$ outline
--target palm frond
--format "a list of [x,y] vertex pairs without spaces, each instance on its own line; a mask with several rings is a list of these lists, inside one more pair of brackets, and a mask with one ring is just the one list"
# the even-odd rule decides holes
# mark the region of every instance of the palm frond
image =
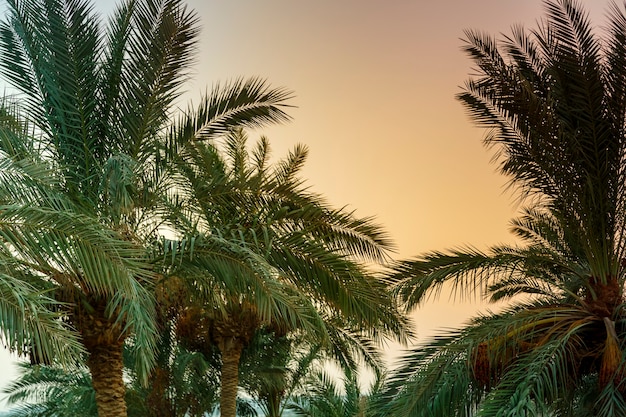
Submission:
[[[121,137],[116,141],[121,151],[136,159],[152,154],[145,146],[153,146],[148,139],[154,137],[163,128],[170,115],[168,111],[172,103],[178,96],[181,85],[186,81],[190,65],[193,61],[195,41],[198,34],[198,19],[195,13],[187,9],[180,0],[143,0],[128,8],[128,13],[132,13],[130,31],[126,36],[126,21],[121,19],[111,54],[112,62],[110,68],[120,71],[121,89],[118,101],[121,113],[117,121],[121,127],[120,134],[125,135],[126,141]],[[118,62],[123,52],[124,61],[121,68]],[[125,50],[120,47],[126,39]]]
[[256,127],[271,123],[289,121],[289,116],[282,110],[288,106],[285,102],[292,97],[292,93],[284,88],[271,88],[266,81],[258,78],[252,78],[247,80],[237,79],[227,84],[216,84],[204,98],[196,110],[189,110],[170,131],[167,148],[169,153],[175,153],[192,140],[207,140],[229,132],[235,126]]
[[85,368],[77,368],[70,371],[44,366],[32,366],[28,364],[20,364],[21,376],[4,389],[9,404],[18,406],[16,410],[11,411],[10,415],[15,417],[22,416],[52,416],[57,413],[64,414],[79,414],[85,416],[97,416],[97,411],[95,405],[95,393],[91,385],[90,375]]

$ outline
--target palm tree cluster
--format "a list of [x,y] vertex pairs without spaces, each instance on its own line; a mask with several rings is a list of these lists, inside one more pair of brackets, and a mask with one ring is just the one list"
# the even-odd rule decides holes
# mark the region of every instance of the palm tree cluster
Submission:
[[[405,337],[405,322],[386,286],[370,272],[369,264],[387,262],[392,244],[379,226],[344,209],[333,209],[321,196],[309,191],[298,174],[308,152],[302,145],[272,166],[268,141],[263,138],[250,153],[244,129],[289,120],[285,111],[292,94],[254,77],[216,85],[196,107],[177,113],[174,108],[193,65],[199,18],[179,0],[127,0],[120,3],[104,25],[88,0],[7,0],[7,15],[0,24],[0,72],[15,94],[6,98],[0,116],[0,258],[0,328],[7,345],[36,364],[12,390],[16,399],[38,396],[41,403],[25,410],[28,415],[70,415],[84,405],[81,415],[124,416],[129,414],[163,416],[203,415],[214,408],[218,389],[221,416],[236,416],[239,366],[262,354],[286,384],[292,354],[307,350],[316,354],[311,360],[333,359],[354,369],[361,361],[380,367],[375,343],[385,337]],[[258,394],[277,407],[287,388],[274,386]],[[32,388],[48,380],[51,388],[71,384],[77,391]],[[259,349],[261,339],[283,349]],[[257,371],[257,381],[269,380]],[[58,365],[73,371],[59,373]]]
[[[393,262],[391,240],[373,220],[333,206],[309,189],[300,175],[308,150],[301,144],[273,164],[267,138],[250,143],[248,129],[286,120],[291,93],[255,78],[218,85],[198,105],[178,114],[173,109],[194,58],[198,19],[180,0],[128,0],[121,3],[104,26],[87,0],[7,0],[8,15],[0,25],[0,73],[16,92],[0,108],[0,331],[7,346],[32,360],[9,390],[11,402],[32,401],[16,409],[14,415],[203,416],[216,410],[224,417],[256,415],[255,406],[271,417],[281,416],[287,410],[301,416],[626,416],[626,215],[626,5],[611,4],[603,33],[593,28],[582,6],[575,0],[545,0],[546,18],[530,31],[518,26],[501,38],[467,30],[465,48],[477,70],[458,97],[476,123],[489,130],[484,143],[495,150],[500,169],[525,205],[511,226],[519,244],[482,250],[466,247]],[[499,311],[478,315],[462,327],[419,345],[403,357],[398,368],[386,376],[377,346],[390,337],[405,343],[410,335],[399,302],[409,311],[444,288],[505,303]],[[375,383],[366,394],[357,374],[364,363],[375,373]],[[343,369],[343,380],[328,373],[328,361]]]

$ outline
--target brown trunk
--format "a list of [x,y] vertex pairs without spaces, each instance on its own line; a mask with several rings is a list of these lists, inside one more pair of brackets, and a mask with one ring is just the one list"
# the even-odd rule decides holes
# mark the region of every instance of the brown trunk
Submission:
[[601,318],[607,317],[611,318],[617,307],[622,303],[623,299],[622,288],[618,279],[613,277],[608,277],[605,284],[599,278],[591,278],[590,282],[591,286],[591,290],[585,300],[588,305],[591,312]]
[[244,344],[236,338],[230,338],[219,343],[222,358],[221,379],[220,407],[221,417],[236,417],[236,404],[238,384],[238,375],[239,363]]
[[146,407],[148,408],[151,417],[174,417],[176,416],[174,408],[170,399],[167,393],[170,383],[170,373],[168,371],[156,366],[153,370],[150,377],[150,385],[146,400]]
[[75,323],[81,335],[83,344],[89,355],[87,365],[91,374],[92,384],[96,394],[96,403],[99,417],[127,417],[127,410],[125,400],[125,385],[123,379],[123,348],[125,337],[122,327],[123,323],[118,323],[106,313],[106,301],[101,299],[90,299],[90,309],[82,308],[77,304],[74,316]]
[[95,345],[88,348],[89,352],[89,357],[87,364],[90,370],[92,378],[92,382],[96,395],[96,400],[99,417],[127,417],[127,412],[125,398],[125,387],[123,379],[123,368],[122,351],[123,341],[115,343]]

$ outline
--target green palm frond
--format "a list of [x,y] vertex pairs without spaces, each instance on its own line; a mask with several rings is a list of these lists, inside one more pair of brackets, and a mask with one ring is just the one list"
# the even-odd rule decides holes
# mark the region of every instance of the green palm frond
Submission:
[[[145,138],[152,138],[162,129],[171,116],[168,111],[172,103],[178,96],[181,85],[187,80],[190,64],[193,60],[195,51],[194,47],[198,32],[198,20],[195,13],[187,9],[180,0],[148,0],[137,3],[133,9],[132,24],[124,54],[125,58],[120,86],[121,90],[118,104],[123,114],[118,116],[122,135],[115,143],[120,147],[120,151],[138,160],[153,153],[150,148],[143,147],[153,145]],[[123,136],[132,140],[121,140]],[[111,52],[112,59],[117,57]]]
[[97,416],[97,411],[95,405],[95,393],[92,387],[89,373],[83,368],[74,368],[70,370],[65,370],[44,366],[32,366],[28,364],[20,364],[20,370],[21,374],[19,378],[7,386],[3,391],[7,395],[7,402],[17,407],[12,408],[9,415],[13,417],[27,416],[36,417],[51,417],[55,415],[68,415]]
[[205,96],[196,110],[189,110],[170,131],[168,148],[173,152],[191,141],[212,139],[229,132],[235,126],[256,127],[269,123],[287,121],[290,117],[282,110],[287,106],[286,101],[292,97],[292,92],[282,88],[271,88],[266,81],[258,78],[253,78],[246,80],[240,79],[224,84],[217,84]]
[[27,279],[8,267],[13,266],[16,270],[20,266],[2,262],[3,267],[10,270],[0,272],[0,333],[4,343],[7,348],[20,354],[27,354],[47,362],[58,361],[62,363],[73,363],[84,350],[72,328],[62,321],[62,316],[54,312],[59,305],[50,296],[50,290],[39,289],[29,282],[35,279]]
[[366,367],[378,374],[385,368],[380,353],[380,347],[378,343],[365,335],[363,331],[356,330],[338,320],[334,322],[330,320],[333,326],[329,326],[329,330],[331,342],[328,347],[325,347],[329,359],[338,364],[340,369],[349,370],[355,372]]
[[287,157],[278,162],[274,166],[274,170],[273,179],[279,184],[291,184],[295,182],[298,183],[298,176],[305,163],[308,156],[308,147],[300,144],[295,146],[293,150],[289,151]]
[[523,358],[519,364],[509,369],[503,381],[499,384],[497,389],[492,391],[481,404],[479,412],[481,416],[494,416],[499,415],[503,412],[531,415],[544,415],[550,412],[549,404],[562,395],[562,385],[568,380],[567,367],[570,357],[565,341],[558,340],[534,350],[532,357]]
[[64,1],[54,1],[20,2],[8,1],[10,19],[2,24],[0,48],[11,51],[0,63],[4,76],[25,96],[25,108],[39,128],[44,132],[54,146],[50,149],[65,164],[74,166],[74,170],[67,172],[75,185],[82,179],[90,179],[89,165],[93,165],[101,146],[97,143],[94,116],[96,101],[98,74],[97,66],[100,43],[97,22],[94,18],[92,5],[85,1],[77,2],[70,8],[65,7]]
[[219,389],[217,369],[214,365],[210,363],[200,354],[196,352],[187,352],[183,351],[176,356],[171,374],[174,379],[173,385],[176,389],[177,400],[181,403],[180,409],[192,408],[198,398],[201,399],[204,406],[200,409],[211,410],[218,404],[218,393]]
[[445,336],[438,337],[413,351],[402,359],[400,371],[393,375],[388,386],[388,412],[403,415],[490,415],[498,410],[517,410],[527,407],[527,412],[533,415],[534,408],[553,403],[573,389],[573,376],[579,371],[572,366],[580,366],[581,361],[587,361],[576,356],[577,348],[586,341],[589,333],[603,324],[576,307],[559,307],[534,303],[508,309],[502,313],[476,318],[468,326],[457,332],[447,331]]
[[[24,261],[34,265],[41,273],[50,273],[73,274],[84,277],[82,284],[91,291],[113,294],[121,289],[131,291],[135,290],[128,284],[136,277],[149,277],[147,265],[143,259],[143,252],[133,244],[122,240],[112,232],[105,230],[91,218],[74,212],[64,212],[40,207],[4,206],[2,208],[0,223],[0,234],[5,244],[4,251],[9,250],[19,254]],[[71,265],[73,269],[64,269]]]
[[376,415],[371,413],[372,404],[377,396],[378,380],[374,381],[371,392],[365,394],[359,384],[357,374],[349,373],[340,381],[337,377],[326,372],[318,370],[310,375],[307,382],[306,394],[289,403],[288,409],[298,416],[319,417],[325,416],[344,417],[352,417]]
[[525,257],[516,256],[513,250],[501,250],[499,254],[488,254],[472,248],[448,251],[447,253],[431,252],[415,260],[400,261],[393,268],[393,273],[389,276],[389,280],[396,283],[395,288],[402,301],[409,307],[414,307],[429,297],[438,296],[446,282],[451,282],[453,292],[462,296],[486,293],[489,286],[497,282],[498,278],[493,272],[510,275],[522,270],[521,265],[526,261]]

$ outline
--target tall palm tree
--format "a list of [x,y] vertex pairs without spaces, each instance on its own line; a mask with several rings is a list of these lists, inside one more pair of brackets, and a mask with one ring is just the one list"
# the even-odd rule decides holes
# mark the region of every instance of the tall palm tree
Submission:
[[[344,327],[374,337],[402,333],[404,323],[383,283],[372,276],[363,265],[362,260],[377,262],[385,260],[389,243],[383,232],[369,219],[360,219],[347,211],[330,209],[321,197],[307,191],[297,175],[306,157],[306,147],[296,147],[287,158],[269,166],[269,144],[263,137],[250,152],[247,147],[247,135],[238,128],[225,137],[223,152],[214,144],[192,143],[181,154],[177,166],[187,182],[181,189],[180,199],[186,199],[184,216],[178,218],[177,228],[195,239],[192,259],[186,264],[195,266],[187,270],[185,282],[192,285],[189,302],[183,305],[177,323],[179,337],[190,348],[208,350],[211,345],[217,346],[222,356],[220,415],[234,417],[241,352],[259,329],[266,328],[280,338],[295,330],[315,335],[318,340],[330,340],[326,316],[341,315]],[[230,270],[216,267],[216,257],[223,259],[245,259],[244,267]]]
[[626,324],[624,313],[625,254],[626,142],[626,37],[626,14],[622,5],[611,4],[606,32],[603,37],[594,32],[581,5],[573,0],[546,1],[547,18],[532,33],[515,26],[511,35],[498,40],[478,32],[468,31],[466,49],[479,70],[459,97],[477,123],[489,129],[486,144],[497,148],[501,171],[509,177],[529,206],[512,228],[527,246],[494,248],[485,253],[469,248],[444,253],[436,252],[397,265],[399,294],[412,307],[448,282],[461,294],[483,290],[492,299],[512,299],[512,304],[502,312],[479,317],[456,333],[441,337],[415,351],[397,377],[399,392],[395,398],[395,415],[582,415],[609,416],[626,414],[625,358]]
[[[126,416],[122,374],[122,345],[132,334],[132,345],[142,353],[137,355],[139,372],[146,377],[154,359],[152,353],[157,333],[154,326],[152,298],[145,287],[153,278],[146,265],[145,239],[158,232],[160,205],[168,175],[160,163],[172,119],[172,108],[189,73],[196,45],[199,19],[178,0],[130,0],[120,3],[104,28],[89,1],[47,0],[18,1],[7,0],[7,16],[0,25],[0,70],[5,80],[15,89],[29,119],[36,127],[36,141],[30,149],[52,170],[51,178],[55,180],[55,196],[42,196],[36,205],[25,205],[12,214],[17,223],[31,225],[30,229],[13,228],[3,235],[7,242],[7,257],[22,249],[23,242],[39,242],[43,248],[40,254],[27,250],[17,258],[22,266],[54,288],[54,297],[65,305],[64,314],[79,333],[93,381],[100,416]],[[281,107],[290,94],[282,89],[270,89],[263,80],[251,79],[218,86],[205,97],[198,109],[179,116],[177,141],[206,139],[235,125],[256,125],[288,119]],[[80,226],[107,243],[82,249],[80,237],[69,237],[63,242],[57,236],[60,223],[72,231]],[[42,231],[50,231],[44,238],[36,235]],[[105,252],[104,260],[97,256],[98,251]]]

